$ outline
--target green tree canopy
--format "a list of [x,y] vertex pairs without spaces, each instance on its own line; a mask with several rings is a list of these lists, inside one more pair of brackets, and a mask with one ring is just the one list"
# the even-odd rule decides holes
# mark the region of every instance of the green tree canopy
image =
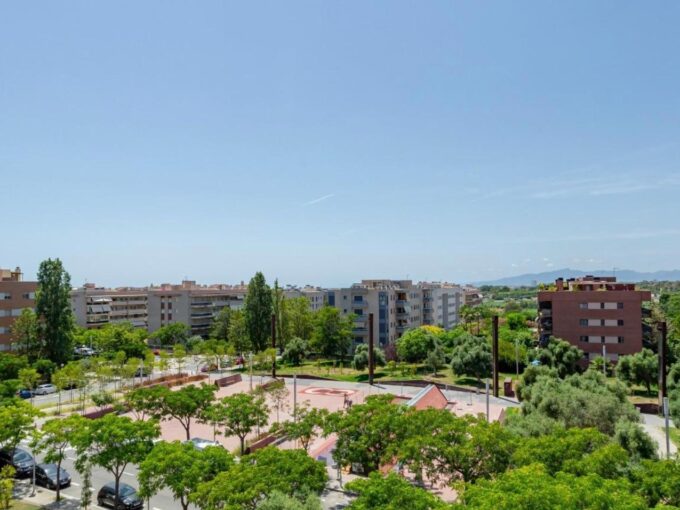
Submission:
[[644,349],[640,352],[632,355],[622,356],[618,361],[616,369],[616,373],[617,377],[628,384],[636,384],[645,386],[647,393],[651,393],[651,387],[658,377],[659,368],[657,355],[648,349]]
[[482,378],[491,376],[492,362],[492,356],[490,347],[487,341],[483,338],[467,334],[460,337],[451,354],[451,367],[454,374],[459,375],[465,375],[475,377],[479,382]]
[[43,351],[43,346],[40,334],[38,318],[35,312],[30,308],[24,308],[12,324],[11,331],[15,349],[19,354],[27,356],[28,360],[32,362],[40,358]]
[[402,432],[400,416],[405,412],[405,407],[391,403],[394,396],[387,394],[369,396],[363,404],[354,405],[345,411],[341,411],[331,414],[326,421],[325,433],[336,433],[338,437],[334,454],[334,459],[342,466],[360,466],[364,475],[377,470],[388,457],[388,453],[393,445],[398,442]]
[[232,455],[224,448],[217,446],[211,446],[201,450],[196,448],[192,443],[158,442],[140,465],[138,477],[142,496],[150,497],[164,488],[168,488],[184,510],[188,509],[191,498],[198,488],[199,484],[212,480],[218,473],[229,470],[234,464]]
[[229,330],[233,311],[229,306],[223,308],[214,319],[210,331],[210,338],[227,342],[229,341]]
[[348,353],[352,342],[353,328],[353,316],[342,316],[340,312],[337,308],[330,306],[325,306],[316,313],[312,338],[309,346],[325,356],[332,357],[336,356],[342,358]]
[[222,424],[224,428],[225,435],[229,436],[233,435],[239,437],[241,455],[245,454],[245,438],[254,428],[265,426],[268,420],[268,412],[264,397],[246,393],[238,393],[226,397],[221,400],[224,407]]
[[283,450],[273,447],[267,447],[249,455],[245,456],[229,470],[219,473],[213,480],[200,484],[197,492],[192,499],[203,510],[254,510],[269,495],[276,491],[285,495],[304,501],[310,493],[319,493],[325,486],[327,479],[326,469],[324,465],[308,456],[304,450]]
[[359,495],[349,506],[349,510],[444,510],[450,507],[443,501],[424,489],[416,487],[397,474],[391,473],[384,477],[375,472],[370,475],[368,479],[358,478],[347,484],[347,489]]
[[577,373],[581,371],[579,363],[583,358],[583,351],[573,346],[568,342],[564,340],[551,337],[546,347],[539,352],[538,358],[541,363],[556,369],[559,377],[563,378],[571,374]]
[[44,347],[45,357],[59,364],[64,363],[70,359],[73,351],[73,339],[74,323],[70,298],[71,289],[70,278],[59,259],[48,259],[40,263],[38,274],[38,286],[35,302],[39,325],[40,342]]
[[272,293],[270,288],[267,284],[264,276],[261,272],[257,272],[249,282],[248,289],[243,308],[244,316],[249,339],[254,349],[259,352],[271,346],[271,317],[273,312]]
[[177,344],[184,344],[188,340],[190,333],[189,327],[183,323],[177,322],[163,326],[154,332],[151,337],[155,344],[162,346],[173,346]]
[[[367,344],[359,344],[355,350],[352,365],[355,370],[363,370],[367,369],[369,362],[369,353]],[[381,349],[374,347],[374,366],[383,366],[386,364],[384,352]]]
[[429,352],[434,349],[438,341],[437,337],[432,331],[422,327],[407,330],[396,342],[397,352],[400,359],[410,362],[419,362],[425,360]]

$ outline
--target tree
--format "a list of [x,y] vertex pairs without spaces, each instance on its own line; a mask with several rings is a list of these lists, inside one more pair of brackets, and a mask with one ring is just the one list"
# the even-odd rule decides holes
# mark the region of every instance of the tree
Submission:
[[0,446],[10,451],[14,450],[25,437],[33,430],[35,418],[42,416],[42,413],[26,402],[16,399],[10,403],[0,406],[0,438]]
[[443,351],[439,342],[436,342],[434,349],[428,352],[427,356],[425,360],[425,366],[431,370],[433,375],[436,375],[438,370],[445,365],[446,359]]
[[313,494],[309,494],[304,501],[292,497],[278,491],[274,491],[256,505],[257,510],[322,510],[322,506],[319,497]]
[[298,406],[293,413],[293,420],[285,422],[281,425],[281,429],[290,439],[300,441],[300,444],[305,451],[308,451],[311,442],[323,429],[326,420],[329,414],[327,410],[322,408],[311,408],[307,402]]
[[80,344],[86,344],[90,343],[100,351],[104,357],[109,357],[119,352],[124,352],[126,359],[133,358],[144,358],[149,349],[146,343],[147,333],[145,329],[140,328],[136,328],[129,322],[121,322],[123,323],[107,324],[100,328],[95,330],[91,329],[80,329],[76,330],[76,342]]
[[222,309],[214,319],[210,332],[210,338],[227,342],[229,341],[229,332],[231,320],[233,312],[230,307],[227,306]]
[[369,396],[363,404],[354,405],[344,412],[337,412],[330,415],[326,421],[325,434],[334,433],[338,436],[334,458],[340,466],[361,466],[362,473],[366,475],[378,469],[382,463],[388,459],[388,455],[393,445],[398,444],[402,431],[400,416],[406,411],[404,407],[392,403],[393,395],[386,394]]
[[38,286],[35,302],[39,325],[40,340],[45,350],[46,357],[58,364],[64,363],[69,360],[73,351],[73,336],[74,324],[70,298],[71,288],[69,275],[64,269],[62,263],[59,259],[48,259],[40,263],[38,274]]
[[233,465],[231,469],[221,472],[210,481],[200,484],[197,492],[192,499],[201,510],[254,510],[268,496],[275,491],[302,501],[307,499],[309,494],[317,494],[325,487],[327,476],[325,465],[311,458],[302,450],[282,450],[271,446],[259,450],[251,455],[244,456],[239,463]]
[[150,388],[142,388],[135,390],[136,396],[131,399],[133,405],[137,405],[137,411],[146,413],[160,420],[176,419],[185,430],[187,440],[191,439],[190,430],[192,419],[200,418],[203,412],[212,404],[217,389],[214,385],[201,384],[200,386],[190,385],[184,386],[178,390],[174,391],[164,386],[158,386]]
[[285,409],[290,393],[286,386],[285,381],[282,379],[274,381],[265,387],[263,394],[270,399],[277,413],[276,422],[279,423],[280,414],[280,410]]
[[593,510],[597,509],[642,510],[648,508],[641,497],[633,493],[630,483],[624,479],[606,480],[594,474],[581,477],[561,472],[553,478],[540,463],[531,465],[511,470],[492,480],[483,480],[473,484],[466,484],[460,502],[453,508],[468,508],[478,510],[512,510],[521,509],[544,510]]
[[157,345],[162,346],[173,346],[177,344],[184,344],[188,340],[190,332],[189,328],[185,323],[176,322],[163,326],[157,330],[151,335],[151,339],[154,340]]
[[225,435],[234,435],[238,437],[240,441],[240,450],[242,456],[245,452],[245,437],[256,427],[260,427],[265,426],[268,420],[268,414],[265,402],[262,397],[244,393],[238,393],[233,395],[225,397],[222,401],[224,408],[224,421]]
[[348,352],[351,346],[353,331],[353,316],[343,317],[337,308],[330,306],[325,306],[316,313],[314,324],[314,328],[312,336],[311,347],[325,356],[332,357],[336,356],[343,358]]
[[235,310],[232,315],[229,330],[229,340],[236,353],[242,354],[248,351],[252,348],[252,344],[250,340],[248,329],[244,313],[240,310]]
[[150,497],[164,488],[168,488],[184,510],[188,510],[190,499],[201,483],[211,480],[219,473],[230,469],[234,463],[231,454],[222,447],[208,447],[202,450],[195,448],[193,444],[174,442],[158,442],[140,465],[138,477],[140,485],[140,491],[143,496]]
[[676,460],[665,460],[657,461],[643,460],[636,468],[632,470],[630,477],[633,484],[637,488],[637,492],[644,497],[649,508],[657,508],[656,505],[660,505],[658,508],[675,507],[680,507],[680,473],[680,463]]
[[9,510],[13,494],[15,470],[11,465],[5,465],[0,471],[0,510]]
[[19,379],[26,389],[31,390],[31,400],[33,400],[33,391],[37,386],[41,378],[39,373],[33,368],[24,368],[19,371]]
[[276,279],[272,293],[272,312],[276,319],[276,332],[277,346],[284,348],[287,344],[289,337],[289,325],[288,302],[284,295],[283,289],[278,285],[278,279]]
[[28,362],[26,356],[21,356],[11,353],[0,352],[0,381],[5,381],[11,379],[17,379],[18,377],[19,369],[28,367]]
[[538,358],[542,364],[547,365],[556,369],[558,373],[559,377],[563,378],[571,374],[580,372],[580,367],[579,363],[583,358],[583,351],[573,346],[568,342],[564,340],[551,337],[546,347],[540,351]]
[[398,356],[402,360],[410,362],[419,362],[424,360],[429,352],[434,349],[437,342],[437,337],[433,332],[425,327],[418,327],[420,328],[411,329],[405,332],[396,342]]
[[60,501],[60,484],[61,466],[66,456],[66,450],[69,448],[71,439],[82,433],[86,425],[86,419],[79,415],[73,414],[66,418],[62,419],[52,419],[45,422],[40,431],[36,433],[32,447],[35,451],[44,453],[44,463],[55,463],[57,467],[56,474],[56,501]]
[[601,373],[587,371],[582,375],[574,374],[563,380],[540,374],[528,390],[523,388],[523,407],[521,411],[525,414],[539,414],[560,424],[565,427],[595,427],[606,435],[613,436],[617,422],[622,419],[634,422],[639,421],[638,413],[627,398],[627,390],[623,384],[617,381],[608,382]]
[[245,322],[250,341],[257,352],[265,349],[270,346],[271,338],[271,317],[273,312],[272,295],[270,287],[267,285],[264,275],[258,271],[250,281],[243,307]]
[[374,472],[367,479],[357,478],[346,485],[347,489],[358,494],[357,498],[349,505],[348,510],[395,510],[400,509],[407,510],[445,510],[449,506],[434,495],[421,488],[415,487],[405,479],[395,473],[391,473],[384,477],[378,473]]
[[619,420],[615,426],[614,440],[624,449],[629,453],[633,460],[638,461],[642,459],[657,459],[657,444],[639,424],[626,420]]
[[480,382],[482,377],[489,377],[491,373],[492,359],[491,350],[486,340],[483,338],[470,335],[465,335],[459,338],[459,342],[453,349],[451,359],[451,367],[454,374],[473,376]]
[[177,373],[180,374],[182,373],[182,369],[184,365],[185,359],[186,361],[187,352],[185,348],[182,344],[175,344],[173,347],[173,351],[172,355],[175,361],[177,368]]
[[[120,480],[128,464],[139,464],[146,458],[153,446],[153,439],[160,435],[160,430],[158,424],[155,420],[147,421],[134,421],[127,417],[112,414],[108,414],[103,417],[91,421],[78,433],[72,437],[72,443],[77,452],[76,466],[81,472],[85,471],[89,473],[91,465],[99,466],[109,472],[114,477],[116,500],[119,497]],[[116,507],[120,504],[116,501]]]
[[29,361],[34,361],[40,358],[43,349],[40,339],[38,321],[37,316],[31,308],[24,308],[12,324],[11,333],[14,340],[14,345],[18,353],[27,356]]
[[629,384],[637,384],[645,386],[648,394],[651,393],[651,386],[655,381],[658,376],[658,358],[650,349],[643,349],[642,351],[633,355],[622,356],[619,361],[616,372],[617,376],[623,381]]
[[310,307],[310,303],[307,297],[303,296],[286,300],[286,311],[288,315],[288,324],[290,331],[290,336],[294,338],[297,337],[306,341],[310,341],[314,328],[314,315]]
[[[369,364],[369,352],[367,344],[361,344],[356,347],[352,363],[353,368],[356,370],[365,370]],[[384,366],[386,363],[384,354],[381,349],[374,347],[374,366]]]
[[294,337],[287,342],[287,344],[282,356],[284,361],[295,366],[299,366],[308,353],[308,349],[307,342],[298,337]]

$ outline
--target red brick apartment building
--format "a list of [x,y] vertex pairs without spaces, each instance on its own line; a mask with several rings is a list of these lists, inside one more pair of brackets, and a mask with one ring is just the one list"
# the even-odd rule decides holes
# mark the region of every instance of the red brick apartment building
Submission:
[[22,308],[35,308],[35,293],[37,289],[37,282],[28,282],[22,281],[23,277],[21,270],[18,266],[15,270],[0,269],[0,350],[9,350],[12,342],[11,333],[11,327],[16,318],[21,314]]
[[637,290],[634,284],[622,283],[617,282],[615,277],[602,277],[586,276],[565,281],[561,278],[556,281],[554,290],[538,291],[539,317],[539,331],[541,343],[546,343],[551,336],[561,338],[582,349],[587,355],[583,358],[590,359],[601,356],[605,345],[608,359],[615,362],[619,356],[639,352],[643,344],[643,302],[651,300],[651,292]]

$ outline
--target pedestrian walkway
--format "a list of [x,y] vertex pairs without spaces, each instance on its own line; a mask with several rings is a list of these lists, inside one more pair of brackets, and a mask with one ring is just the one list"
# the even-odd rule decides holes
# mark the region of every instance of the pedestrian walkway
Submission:
[[[656,415],[648,414],[641,414],[642,422],[641,424],[643,428],[652,438],[658,444],[658,453],[661,458],[666,458],[667,454],[666,447],[665,419]],[[671,457],[676,457],[678,452],[677,446],[671,441],[669,441],[669,452]],[[670,424],[671,428],[674,428],[672,422]]]

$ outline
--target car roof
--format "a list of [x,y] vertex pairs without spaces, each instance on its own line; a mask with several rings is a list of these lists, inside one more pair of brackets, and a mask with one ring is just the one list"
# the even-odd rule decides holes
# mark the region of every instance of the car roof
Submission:
[[[119,490],[121,490],[124,488],[129,488],[136,491],[136,489],[130,485],[120,481],[119,486]],[[113,490],[115,490],[115,481],[111,481],[104,485],[104,487],[109,488]]]

